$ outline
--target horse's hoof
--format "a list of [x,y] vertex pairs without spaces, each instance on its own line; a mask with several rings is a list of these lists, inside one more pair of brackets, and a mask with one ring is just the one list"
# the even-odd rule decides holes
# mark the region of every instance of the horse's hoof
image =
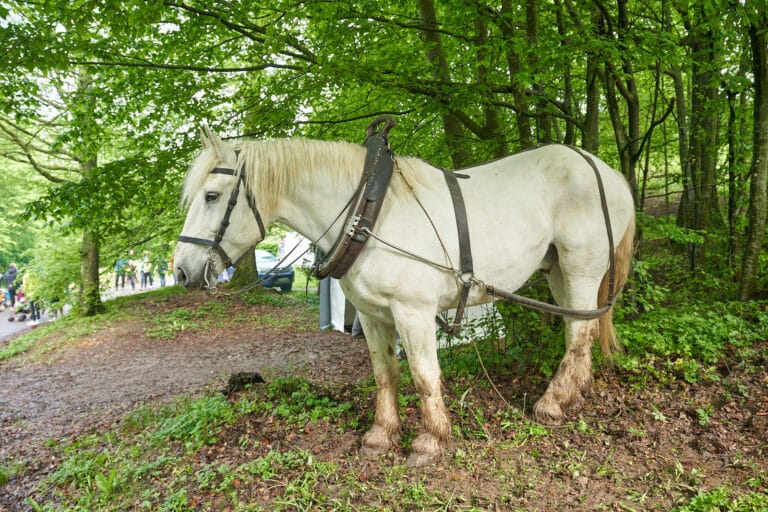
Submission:
[[422,467],[436,463],[440,461],[441,457],[441,453],[431,453],[411,452],[408,456],[405,464],[409,467]]
[[390,450],[384,447],[376,446],[372,446],[363,444],[360,448],[358,452],[359,457],[363,459],[376,459],[385,454]]
[[545,395],[535,404],[533,412],[536,420],[542,423],[552,425],[557,425],[562,423],[564,416],[562,409],[559,404]]
[[389,452],[395,444],[391,436],[387,434],[386,430],[376,425],[374,425],[363,437],[359,453],[360,458],[374,459]]
[[406,463],[408,467],[419,467],[434,463],[439,461],[442,455],[443,447],[438,438],[428,433],[423,433],[416,437],[411,445],[409,454]]

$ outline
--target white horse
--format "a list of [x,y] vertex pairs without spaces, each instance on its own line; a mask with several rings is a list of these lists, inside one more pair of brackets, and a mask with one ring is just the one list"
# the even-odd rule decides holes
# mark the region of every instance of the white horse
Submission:
[[[362,439],[361,456],[379,456],[399,444],[400,424],[397,402],[399,367],[395,352],[396,332],[400,334],[421,403],[423,430],[412,442],[408,465],[420,465],[436,461],[448,444],[451,426],[441,394],[441,380],[436,345],[436,314],[457,305],[462,287],[454,269],[460,253],[453,207],[442,171],[417,158],[396,156],[393,177],[372,238],[340,283],[349,301],[357,308],[367,341],[377,387],[375,423]],[[483,283],[514,292],[536,271],[543,271],[558,305],[579,310],[595,310],[608,296],[609,238],[595,173],[579,150],[552,144],[461,171],[470,178],[459,180],[467,211],[475,276],[467,304],[478,304],[493,300]],[[358,185],[367,151],[353,143],[290,139],[225,143],[207,129],[202,135],[203,151],[189,169],[182,196],[189,212],[175,254],[175,280],[186,287],[212,283],[232,257],[243,255],[264,238],[264,227],[276,221],[292,227],[328,253],[343,228],[339,219]],[[598,320],[565,319],[566,352],[559,369],[533,410],[538,420],[553,423],[563,420],[564,411],[581,403],[592,382],[591,346],[598,334],[605,356],[619,348],[612,322],[612,308]],[[634,204],[625,178],[597,158],[592,157],[602,178],[611,228],[615,236],[615,289],[625,284],[633,252]]]

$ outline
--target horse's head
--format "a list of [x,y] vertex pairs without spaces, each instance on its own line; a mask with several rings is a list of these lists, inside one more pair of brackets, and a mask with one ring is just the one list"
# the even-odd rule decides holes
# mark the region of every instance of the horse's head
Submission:
[[222,141],[206,127],[201,133],[203,151],[189,169],[184,187],[183,201],[188,207],[188,214],[174,256],[174,271],[177,283],[187,287],[199,285],[208,286],[215,284],[217,276],[229,266],[234,266],[265,234],[262,220],[248,189],[242,160],[231,145]]

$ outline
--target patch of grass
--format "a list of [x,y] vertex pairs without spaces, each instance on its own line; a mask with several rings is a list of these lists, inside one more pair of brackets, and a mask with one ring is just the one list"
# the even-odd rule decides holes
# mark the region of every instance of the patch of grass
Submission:
[[33,356],[45,354],[65,345],[70,341],[80,339],[104,328],[119,319],[126,318],[132,315],[120,309],[108,308],[104,314],[93,317],[78,317],[73,314],[68,315],[52,323],[46,323],[11,340],[7,346],[0,350],[0,360],[9,359],[15,356],[29,352]]
[[149,320],[150,326],[145,329],[145,335],[150,338],[167,340],[172,339],[185,330],[206,329],[213,327],[220,328],[234,321],[230,314],[232,308],[230,299],[225,298],[217,300],[209,300],[194,308],[179,307],[157,315],[150,315]]
[[617,323],[617,329],[627,353],[618,357],[619,365],[622,369],[633,374],[645,376],[653,375],[660,381],[681,378],[691,384],[718,378],[713,366],[731,351],[747,350],[754,341],[768,337],[768,315],[758,303],[725,302],[727,303],[692,304],[676,309],[656,309],[633,321],[624,320]]
[[39,341],[43,333],[38,330],[31,331],[11,340],[8,344],[0,350],[0,360],[5,360],[27,351]]
[[199,323],[193,320],[193,314],[188,308],[179,308],[163,314],[151,317],[150,322],[151,326],[145,330],[145,335],[150,338],[167,340],[175,338],[181,332],[185,330],[194,329],[198,328]]
[[270,450],[263,456],[254,459],[238,468],[239,473],[258,478],[262,480],[268,480],[286,472],[306,467],[311,464],[312,456],[308,451],[300,449],[283,451]]
[[0,349],[0,361],[8,359],[29,352],[31,357],[45,354],[67,345],[71,341],[86,337],[107,327],[119,321],[137,318],[141,318],[145,311],[143,304],[148,300],[161,300],[166,297],[184,292],[183,288],[176,286],[157,289],[140,294],[118,297],[104,302],[105,312],[99,315],[86,317],[77,315],[76,309],[55,322],[42,324],[36,328],[10,341],[8,345]]
[[734,496],[732,492],[725,488],[721,487],[717,487],[708,491],[701,491],[685,505],[673,509],[674,512],[708,512],[712,511],[729,512],[755,512],[768,510],[768,495],[763,493],[756,492]]
[[26,465],[23,461],[14,460],[0,463],[0,488],[11,480],[11,479],[24,473]]
[[235,416],[232,405],[221,395],[212,395],[189,401],[181,401],[176,412],[163,419],[155,432],[150,435],[150,440],[157,446],[169,440],[182,441],[188,452],[192,452],[203,446],[216,442],[219,429],[222,425],[232,422]]
[[287,307],[296,305],[298,303],[296,299],[290,295],[269,290],[259,289],[241,293],[241,300],[245,303],[251,305],[266,305],[280,308],[281,307]]
[[293,425],[302,425],[320,420],[335,421],[345,416],[352,409],[352,404],[348,402],[339,402],[309,383],[306,379],[295,377],[279,377],[265,385],[252,388],[243,399],[235,405],[240,413],[269,413],[271,418]]
[[[322,390],[299,378],[278,378],[267,384],[248,390],[233,404],[219,394],[192,399],[180,399],[162,406],[142,407],[127,416],[119,427],[105,433],[82,436],[69,443],[49,446],[61,453],[62,462],[45,484],[60,491],[65,510],[116,510],[137,507],[148,510],[188,510],[190,492],[206,492],[232,496],[231,504],[237,503],[242,481],[267,481],[306,472],[309,476],[326,478],[335,473],[331,464],[316,462],[310,452],[301,448],[276,446],[238,465],[216,462],[200,465],[197,458],[201,449],[218,443],[221,430],[238,419],[256,414],[268,419],[303,428],[314,422],[329,422],[349,415],[351,404],[339,403]],[[300,503],[311,490],[290,477],[287,482],[285,503],[293,502]],[[36,502],[30,499],[29,506],[36,510],[61,510],[59,506]],[[240,444],[239,450],[260,450],[260,442]]]

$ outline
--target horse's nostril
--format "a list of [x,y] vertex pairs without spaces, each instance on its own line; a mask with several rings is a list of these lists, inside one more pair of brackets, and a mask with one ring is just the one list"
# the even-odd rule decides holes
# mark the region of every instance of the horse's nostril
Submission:
[[182,268],[177,267],[175,271],[175,277],[177,284],[181,285],[182,286],[186,286],[187,278],[186,274]]

